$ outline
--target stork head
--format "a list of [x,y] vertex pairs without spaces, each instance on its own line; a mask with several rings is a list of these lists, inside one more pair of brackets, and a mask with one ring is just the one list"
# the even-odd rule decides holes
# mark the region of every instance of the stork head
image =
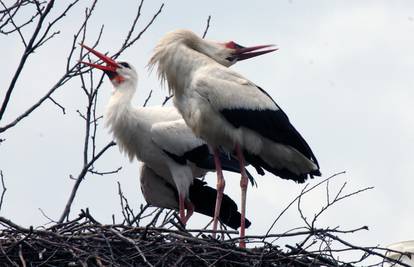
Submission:
[[184,29],[179,29],[168,33],[163,37],[155,48],[155,52],[149,63],[150,66],[155,65],[156,62],[161,62],[165,59],[172,58],[171,55],[166,55],[169,53],[175,54],[179,50],[176,50],[177,46],[183,44],[188,47],[203,54],[219,63],[227,67],[232,65],[239,61],[251,58],[278,50],[272,45],[261,45],[246,47],[240,45],[233,41],[231,41],[224,43],[206,40],[201,38],[191,31]]
[[[234,42],[220,43],[202,39],[190,30],[180,29],[168,33],[160,40],[154,50],[154,53],[148,64],[150,69],[157,65],[157,74],[162,83],[167,81],[169,90],[174,92],[183,86],[178,84],[183,81],[184,74],[189,73],[193,67],[215,62],[224,66],[228,67],[239,61],[251,58],[277,50],[273,45],[263,45],[248,47],[244,47]],[[272,47],[271,49],[265,49]]]
[[87,62],[80,62],[87,65],[101,70],[105,72],[105,73],[109,78],[115,88],[117,89],[122,87],[135,88],[137,82],[138,76],[136,71],[134,67],[129,63],[120,61],[116,61],[105,55],[85,45],[81,44],[82,48],[83,47],[95,55],[107,65],[103,65]]
[[255,57],[261,55],[272,52],[278,50],[272,45],[260,45],[248,47],[245,47],[233,41],[222,43],[217,43],[209,41],[205,41],[207,45],[205,46],[204,51],[205,54],[219,63],[223,65],[228,67],[240,61]]

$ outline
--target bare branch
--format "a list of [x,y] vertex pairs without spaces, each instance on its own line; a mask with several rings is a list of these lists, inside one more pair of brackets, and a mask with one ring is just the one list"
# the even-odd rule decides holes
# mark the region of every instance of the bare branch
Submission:
[[332,201],[329,201],[330,197],[329,188],[325,190],[327,190],[327,201],[326,205],[322,207],[320,211],[316,214],[315,214],[313,219],[311,225],[307,225],[312,228],[314,227],[317,220],[326,210],[338,202],[349,197],[356,195],[365,191],[373,189],[375,187],[368,187],[361,189],[355,191],[344,195],[341,195],[346,185],[345,181],[343,184]]
[[[14,75],[7,91],[2,105],[0,111],[0,122],[6,109],[16,82],[19,77],[22,70],[29,55],[35,51],[33,50],[40,46],[35,47],[34,43],[37,39],[38,35],[43,23],[45,18],[52,8],[54,1],[50,1],[46,7],[41,14],[39,21],[30,41],[29,42],[21,59],[17,70]],[[73,66],[69,67],[70,62],[68,59],[67,64],[66,71],[60,79],[53,85],[51,89],[32,106],[16,118],[16,119],[2,127],[0,127],[0,133],[3,132],[19,123],[20,121],[28,116],[35,110],[59,88],[62,86],[72,78],[78,75],[75,70],[77,70],[79,64],[77,61]],[[86,17],[77,34],[75,34],[75,39],[79,38],[79,34],[85,26],[88,19],[89,19],[90,15]],[[75,1],[67,7],[63,13],[64,14],[78,1]],[[70,59],[73,53],[74,47],[73,45],[68,58]],[[37,1],[33,2],[37,5],[39,10],[41,10],[40,4]],[[95,0],[92,5],[93,8],[97,0]],[[63,18],[63,16],[61,15],[58,17]]]
[[[158,10],[153,16],[152,18],[136,37],[122,45],[121,49],[116,53],[113,56],[114,59],[118,58],[121,53],[131,46],[138,40],[140,39],[143,34],[144,33],[145,33],[148,28],[153,24],[155,20],[162,11],[164,4],[162,4]],[[134,26],[130,28],[134,28],[136,26]]]
[[80,185],[80,184],[85,177],[89,169],[94,163],[97,160],[107,151],[110,147],[115,146],[115,143],[116,142],[112,141],[102,148],[98,154],[94,157],[86,164],[84,166],[76,179],[76,181],[71,193],[68,201],[65,206],[65,208],[58,222],[62,224],[66,217],[67,218],[70,212],[70,208],[76,195],[78,189]]
[[49,22],[43,34],[39,39],[35,45],[33,46],[33,50],[34,50],[39,47],[43,44],[48,40],[52,38],[55,35],[60,33],[58,32],[56,32],[49,36],[48,35],[51,29],[53,28],[54,24],[61,20],[64,16],[66,16],[70,9],[74,7],[79,1],[80,0],[74,0],[72,3],[68,4],[65,10],[51,22]]
[[137,22],[141,15],[141,9],[144,2],[144,0],[141,0],[140,4],[139,4],[137,13],[131,26],[126,38],[125,38],[124,42],[121,47],[126,47],[126,46],[130,40],[133,33],[134,33]]
[[49,220],[50,223],[57,223],[57,222],[48,216],[43,210],[44,209],[39,208],[39,210],[44,217]]
[[[14,28],[11,32],[17,31],[21,39],[21,40],[25,47],[27,47],[27,44],[25,39],[20,29],[21,29],[21,27],[16,25],[13,19],[14,16],[19,8],[20,7],[17,7],[15,13],[12,15],[7,8],[3,2],[4,1],[0,1],[1,5],[4,7],[6,12],[9,17],[8,21],[4,22],[7,23],[9,21],[13,26]],[[2,26],[5,25],[4,23]]]
[[135,217],[126,197],[124,196],[122,191],[120,182],[119,181],[117,182],[118,188],[118,194],[120,199],[121,211],[125,220],[123,221],[127,223],[127,225],[132,225],[132,221],[131,219],[135,218]]
[[174,97],[173,93],[172,95],[166,96],[163,102],[162,101],[162,106],[164,106],[168,101]]
[[2,170],[0,170],[0,175],[2,187],[2,193],[0,199],[0,210],[1,210],[3,203],[5,194],[7,190],[6,186],[5,188],[4,178]]
[[[67,73],[66,72],[61,78],[46,94],[42,97],[31,107],[20,115],[13,121],[0,128],[0,133],[3,132],[19,123],[20,121],[28,116],[35,110],[46,100],[59,88],[65,83],[68,81],[71,75]],[[73,66],[72,71],[74,68]]]
[[[11,12],[13,9],[17,9],[25,3],[19,0],[15,0],[17,1],[12,5],[10,7],[6,7],[3,3],[3,1],[0,1],[4,7],[4,9],[2,10],[0,10],[0,14],[7,13]],[[27,0],[24,2],[29,2]]]
[[25,48],[25,50],[22,56],[16,71],[6,92],[6,94],[2,104],[0,108],[0,122],[3,117],[5,111],[18,78],[19,77],[28,57],[34,50],[34,43],[42,27],[42,25],[45,19],[51,10],[54,4],[54,0],[51,0],[46,7],[44,11],[39,18],[39,20],[35,29],[30,39]]
[[111,174],[115,174],[119,172],[122,168],[123,167],[119,167],[116,169],[111,171],[99,172],[100,171],[89,170],[89,172],[93,174],[102,176]]
[[131,239],[122,235],[122,234],[114,229],[110,229],[111,233],[112,232],[120,238],[125,241],[133,245],[138,252],[139,254],[147,265],[152,267],[153,265],[149,262],[148,261],[143,253],[139,247],[134,240]]
[[148,102],[150,99],[152,95],[153,90],[150,90],[148,97],[146,98],[144,102],[143,107],[146,107]]
[[401,262],[392,258],[387,257],[382,254],[375,251],[374,249],[388,250],[386,249],[382,249],[378,247],[373,248],[369,248],[358,246],[353,245],[350,243],[340,238],[339,237],[329,233],[326,233],[326,237],[327,236],[345,245],[350,248],[364,251],[370,255],[375,255],[394,263],[397,263],[404,266],[408,266],[409,267],[409,265],[401,263]]
[[21,266],[24,267],[26,267],[26,265],[27,267],[26,262],[23,255],[22,250],[22,246],[23,245],[19,244],[19,253],[18,251],[19,258],[21,262]]
[[203,40],[207,34],[208,31],[210,26],[211,15],[209,15],[207,19],[206,27],[202,36]]
[[286,207],[276,218],[271,225],[265,235],[267,236],[273,228],[276,223],[285,212],[301,197],[305,194],[311,191],[316,188],[320,185],[340,175],[345,173],[345,171],[343,171],[335,174],[321,181],[310,188],[306,190],[302,191],[302,193],[298,196],[293,199]]
[[85,115],[82,114],[81,111],[77,110],[76,111],[79,115],[80,117],[86,121],[86,119]]
[[65,109],[65,108],[50,96],[48,98],[57,106],[61,109],[63,114],[65,115],[66,114]]

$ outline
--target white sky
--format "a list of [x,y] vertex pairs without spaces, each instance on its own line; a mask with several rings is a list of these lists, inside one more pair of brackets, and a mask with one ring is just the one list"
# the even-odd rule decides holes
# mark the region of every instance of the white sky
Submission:
[[[289,116],[292,122],[308,141],[319,160],[324,178],[342,170],[348,172],[332,182],[333,190],[347,182],[346,192],[369,186],[376,188],[331,208],[318,223],[319,227],[339,225],[345,229],[368,225],[371,231],[348,236],[347,240],[363,245],[385,245],[398,241],[414,239],[412,206],[414,185],[412,152],[414,148],[413,90],[414,40],[414,1],[294,1],[263,1],[254,4],[250,1],[167,1],[163,12],[138,43],[120,58],[135,65],[140,75],[139,87],[134,103],[141,106],[150,89],[155,90],[149,105],[160,105],[166,93],[160,86],[154,74],[149,75],[145,66],[157,41],[168,31],[178,28],[188,28],[200,34],[204,31],[207,15],[213,16],[207,38],[222,41],[233,40],[244,45],[276,43],[280,50],[274,53],[241,63],[232,67],[268,91]],[[78,175],[82,165],[84,124],[75,111],[85,109],[86,101],[76,80],[55,92],[54,98],[66,107],[66,116],[49,101],[17,126],[0,136],[7,139],[0,147],[0,168],[4,173],[7,191],[1,214],[22,225],[38,225],[47,222],[38,209],[42,208],[49,217],[58,219],[68,198],[73,182],[68,175]],[[17,85],[2,125],[14,118],[41,97],[61,76],[74,31],[82,20],[83,8],[77,7],[58,27],[62,33],[31,57]],[[82,208],[88,207],[99,220],[109,223],[112,215],[120,212],[116,181],[120,181],[129,200],[137,208],[143,201],[139,187],[138,174],[139,166],[136,162],[130,163],[115,147],[96,164],[104,171],[123,166],[122,172],[111,176],[88,176],[81,186],[72,209],[72,217]],[[247,214],[253,224],[247,234],[263,234],[280,211],[299,193],[303,186],[268,175],[264,177],[257,176],[259,186],[248,191]],[[106,24],[99,50],[113,52],[119,47],[135,14],[136,1],[100,1],[89,28],[88,43],[95,41],[100,24]],[[0,77],[0,100],[16,68],[23,49],[16,36],[1,36],[2,66]],[[317,212],[325,200],[325,189],[321,188],[303,200],[304,212],[310,217]],[[276,226],[277,233],[301,225],[299,216],[294,208]],[[162,2],[154,0],[144,2],[139,28],[143,27]],[[226,191],[238,204],[240,196],[238,175],[227,175]],[[110,95],[111,85],[105,79],[97,113],[102,114]],[[189,227],[199,226],[207,221],[200,215],[194,215]],[[98,141],[102,146],[112,139],[103,128]],[[210,174],[207,179],[211,185],[215,185],[215,174]],[[323,178],[317,178],[309,183],[314,184]]]

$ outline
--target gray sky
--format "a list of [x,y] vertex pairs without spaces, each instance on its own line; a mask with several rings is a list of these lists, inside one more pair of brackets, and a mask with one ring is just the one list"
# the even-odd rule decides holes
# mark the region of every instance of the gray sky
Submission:
[[[251,1],[167,1],[163,12],[138,43],[120,57],[136,66],[140,76],[139,87],[134,103],[141,106],[150,89],[155,90],[149,105],[160,105],[166,93],[154,74],[149,74],[145,66],[157,41],[168,31],[179,28],[187,28],[202,34],[208,14],[213,16],[207,38],[222,41],[233,40],[244,45],[276,43],[280,51],[256,59],[240,63],[232,67],[268,91],[289,116],[292,122],[306,139],[319,159],[322,173],[327,177],[339,171],[347,172],[331,182],[332,192],[339,189],[343,182],[347,182],[346,192],[369,186],[376,188],[331,207],[318,222],[319,227],[339,225],[345,229],[368,225],[371,231],[348,236],[348,240],[363,245],[385,245],[398,241],[414,239],[412,224],[414,217],[412,210],[414,180],[412,176],[414,143],[414,120],[413,116],[414,80],[412,73],[414,61],[414,1],[262,1],[253,5]],[[54,96],[68,110],[65,116],[49,101],[17,126],[0,137],[8,139],[0,147],[0,168],[3,172],[8,190],[1,214],[22,225],[37,225],[47,222],[38,209],[43,209],[48,216],[58,220],[73,184],[68,175],[78,175],[82,165],[83,123],[75,111],[85,109],[86,102],[78,83],[74,81],[59,89]],[[9,121],[28,107],[48,90],[61,75],[74,30],[82,19],[83,10],[79,7],[74,10],[59,27],[62,33],[31,58],[18,83],[4,121]],[[110,223],[112,214],[120,212],[116,181],[120,181],[129,200],[137,207],[143,202],[139,187],[137,162],[130,163],[115,147],[97,165],[103,171],[123,166],[122,172],[111,176],[88,176],[81,186],[72,210],[72,217],[82,208],[89,207],[97,219]],[[248,190],[247,215],[253,223],[247,234],[263,234],[279,213],[304,187],[269,175],[257,176],[259,186]],[[88,39],[94,42],[101,24],[106,24],[99,50],[112,52],[119,47],[134,16],[136,5],[135,1],[123,1],[123,6],[114,1],[101,1],[90,24]],[[0,74],[0,88],[5,88],[16,68],[23,47],[14,36],[0,38],[2,52],[2,70]],[[325,188],[322,187],[303,199],[303,210],[309,218],[318,211],[325,200]],[[294,208],[276,226],[275,233],[301,225],[299,216]],[[236,202],[240,203],[239,176],[227,174],[226,191]],[[160,5],[161,1],[145,1],[139,26],[143,27]],[[98,105],[98,114],[103,113],[112,88],[109,82],[105,80]],[[201,215],[194,215],[189,227],[197,227],[207,222]],[[102,146],[111,139],[105,128],[98,137]],[[207,179],[211,185],[215,185],[215,175],[210,174]],[[314,184],[323,178],[317,178],[309,183]],[[5,89],[0,94],[2,100]]]

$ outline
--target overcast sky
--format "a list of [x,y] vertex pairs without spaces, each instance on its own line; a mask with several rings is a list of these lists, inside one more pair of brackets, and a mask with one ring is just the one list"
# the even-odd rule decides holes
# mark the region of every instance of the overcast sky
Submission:
[[[141,106],[150,89],[155,90],[149,105],[160,105],[167,91],[160,87],[156,75],[147,73],[146,65],[157,41],[168,31],[179,28],[188,28],[202,35],[208,15],[213,16],[207,38],[220,41],[233,40],[243,45],[275,44],[280,48],[277,52],[238,64],[232,67],[265,89],[286,112],[295,126],[307,140],[319,160],[323,177],[308,182],[313,185],[322,179],[341,171],[347,172],[331,182],[332,192],[339,189],[343,182],[347,182],[346,193],[369,186],[376,188],[331,207],[318,222],[317,227],[339,226],[346,229],[369,225],[370,231],[348,236],[348,240],[363,245],[386,245],[398,241],[414,239],[413,223],[414,219],[413,204],[414,98],[414,1],[259,1],[210,1],[167,1],[161,15],[137,43],[121,57],[135,66],[139,73],[139,88],[133,103]],[[66,116],[49,101],[18,125],[0,136],[7,140],[0,145],[0,168],[4,174],[7,190],[1,214],[21,225],[39,225],[48,222],[38,209],[42,209],[51,218],[58,219],[68,198],[73,182],[68,175],[77,175],[82,167],[83,123],[75,111],[85,109],[86,102],[78,83],[74,81],[59,89],[54,96],[67,110]],[[80,6],[72,11],[58,27],[62,33],[31,57],[17,85],[2,125],[14,118],[47,92],[62,74],[74,31],[82,19],[84,6]],[[115,147],[96,164],[103,171],[124,167],[118,174],[109,176],[88,176],[81,186],[72,210],[72,217],[82,208],[88,207],[98,220],[109,223],[112,215],[120,212],[116,181],[120,181],[130,202],[137,208],[143,201],[139,187],[139,165],[135,160],[132,164]],[[248,188],[247,216],[253,223],[247,234],[264,234],[277,215],[301,190],[303,186],[268,175],[261,177],[257,175],[258,188]],[[98,50],[111,53],[118,49],[135,14],[137,1],[100,1],[88,30],[89,43],[94,42],[101,24],[105,24],[104,34]],[[0,100],[16,68],[23,49],[16,36],[1,36],[2,68],[0,75]],[[303,210],[309,218],[319,210],[325,199],[325,188],[322,187],[303,199]],[[298,213],[294,208],[276,226],[275,233],[301,225]],[[158,8],[162,1],[153,0],[144,2],[139,28],[143,27]],[[227,174],[226,192],[240,204],[239,176]],[[112,89],[106,79],[98,103],[98,113],[103,114]],[[207,222],[201,215],[195,215],[188,226],[197,227]],[[102,146],[112,139],[104,128],[100,133],[98,142]],[[209,174],[207,179],[211,185],[215,185],[215,174]],[[57,1],[57,9],[64,2]]]

